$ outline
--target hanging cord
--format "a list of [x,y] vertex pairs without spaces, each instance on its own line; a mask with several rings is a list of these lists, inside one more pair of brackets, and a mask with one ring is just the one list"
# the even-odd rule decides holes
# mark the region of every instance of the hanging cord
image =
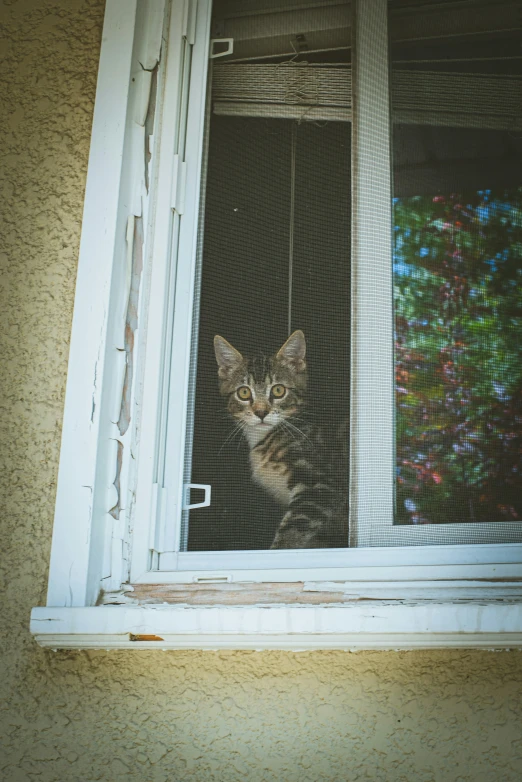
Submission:
[[310,63],[307,59],[297,60],[304,54],[297,51],[291,39],[289,42],[295,54],[288,60],[286,60],[276,65],[276,69],[282,73],[285,72],[286,86],[286,90],[283,99],[283,103],[290,105],[303,105],[303,111],[298,121],[299,123],[305,119],[307,114],[314,106],[319,104],[319,86],[317,75],[312,68],[308,67]]
[[288,335],[292,334],[292,308],[293,286],[294,237],[295,211],[295,193],[296,161],[297,131],[298,122],[292,123],[291,144],[291,170],[290,189],[289,244],[288,290]]

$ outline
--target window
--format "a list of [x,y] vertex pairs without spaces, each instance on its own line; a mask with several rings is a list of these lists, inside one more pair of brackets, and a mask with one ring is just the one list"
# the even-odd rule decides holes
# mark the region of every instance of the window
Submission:
[[[395,582],[394,594],[437,594],[463,580],[516,581],[522,574],[522,364],[520,351],[522,248],[521,84],[517,3],[403,0],[300,0],[241,2],[237,0],[152,0],[122,9],[108,2],[87,189],[48,604],[85,606],[127,600],[121,585],[130,582],[144,603],[153,599],[148,584],[178,590],[210,582],[335,583],[318,590],[347,593],[334,582],[357,582],[363,595],[385,597],[388,583]],[[79,494],[83,497],[77,519],[71,515]]]
[[[263,6],[246,14],[243,3],[213,3],[211,28],[234,36],[234,51],[224,57],[211,57],[207,69],[207,100],[199,116],[188,114],[195,131],[187,131],[198,155],[197,125],[205,139],[199,214],[186,231],[197,227],[194,304],[191,321],[190,306],[174,326],[173,345],[191,341],[188,379],[184,379],[179,355],[175,351],[170,375],[177,375],[168,400],[168,437],[176,449],[167,447],[162,473],[166,494],[166,551],[159,553],[157,569],[169,569],[178,552],[249,551],[283,547],[347,546],[348,539],[347,509],[348,459],[333,477],[333,466],[348,451],[350,322],[350,33],[350,3],[309,4],[306,13],[294,3]],[[308,470],[324,472],[322,494],[314,497],[311,478],[307,501],[327,503],[345,519],[314,535],[306,527],[305,512],[295,511],[302,529],[282,530],[280,498],[290,490],[283,474],[288,464],[274,454],[285,451],[288,460],[306,460]],[[178,529],[175,523],[180,468],[177,432],[184,426],[179,419],[186,419],[183,484],[207,485],[211,503],[183,510]],[[325,454],[319,457],[319,429],[329,433]],[[314,368],[306,382],[304,351],[313,357]],[[270,367],[267,361],[288,340],[286,351]],[[345,443],[338,443],[335,458],[332,452],[337,430],[342,427]],[[320,421],[311,424],[306,417],[310,409],[321,412]],[[266,439],[273,422],[281,422],[269,445]],[[249,456],[248,435],[261,443]],[[216,333],[220,375],[220,389],[213,341]],[[266,469],[260,465],[249,476],[256,459],[266,460]],[[201,15],[211,12],[204,5],[197,8]],[[303,30],[296,37],[287,33],[291,29]],[[188,167],[192,150],[186,148]]]

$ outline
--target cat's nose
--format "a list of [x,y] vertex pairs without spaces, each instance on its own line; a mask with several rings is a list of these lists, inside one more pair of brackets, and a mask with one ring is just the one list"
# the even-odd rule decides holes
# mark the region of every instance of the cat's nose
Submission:
[[262,422],[268,413],[268,410],[262,409],[258,409],[254,411],[256,416],[260,418],[260,419]]

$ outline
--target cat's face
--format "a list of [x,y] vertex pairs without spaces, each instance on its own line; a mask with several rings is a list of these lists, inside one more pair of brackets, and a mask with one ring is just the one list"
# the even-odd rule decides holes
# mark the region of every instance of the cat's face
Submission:
[[293,333],[275,355],[270,357],[260,356],[246,358],[221,336],[217,335],[214,339],[214,345],[218,369],[220,392],[228,401],[228,411],[246,430],[247,434],[263,436],[272,428],[298,414],[304,408],[307,382],[306,364],[305,360],[306,346],[303,332],[299,330]]

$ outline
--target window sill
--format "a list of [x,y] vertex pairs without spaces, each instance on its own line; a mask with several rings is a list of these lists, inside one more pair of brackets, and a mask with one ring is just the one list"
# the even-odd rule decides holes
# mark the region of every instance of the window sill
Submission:
[[299,651],[304,650],[337,649],[341,650],[461,648],[505,649],[522,647],[522,600],[507,601],[494,599],[458,603],[429,601],[392,603],[383,600],[312,606],[300,605],[206,606],[169,605],[73,607],[39,607],[32,610],[31,632],[41,646],[56,649],[124,649],[271,649]]

